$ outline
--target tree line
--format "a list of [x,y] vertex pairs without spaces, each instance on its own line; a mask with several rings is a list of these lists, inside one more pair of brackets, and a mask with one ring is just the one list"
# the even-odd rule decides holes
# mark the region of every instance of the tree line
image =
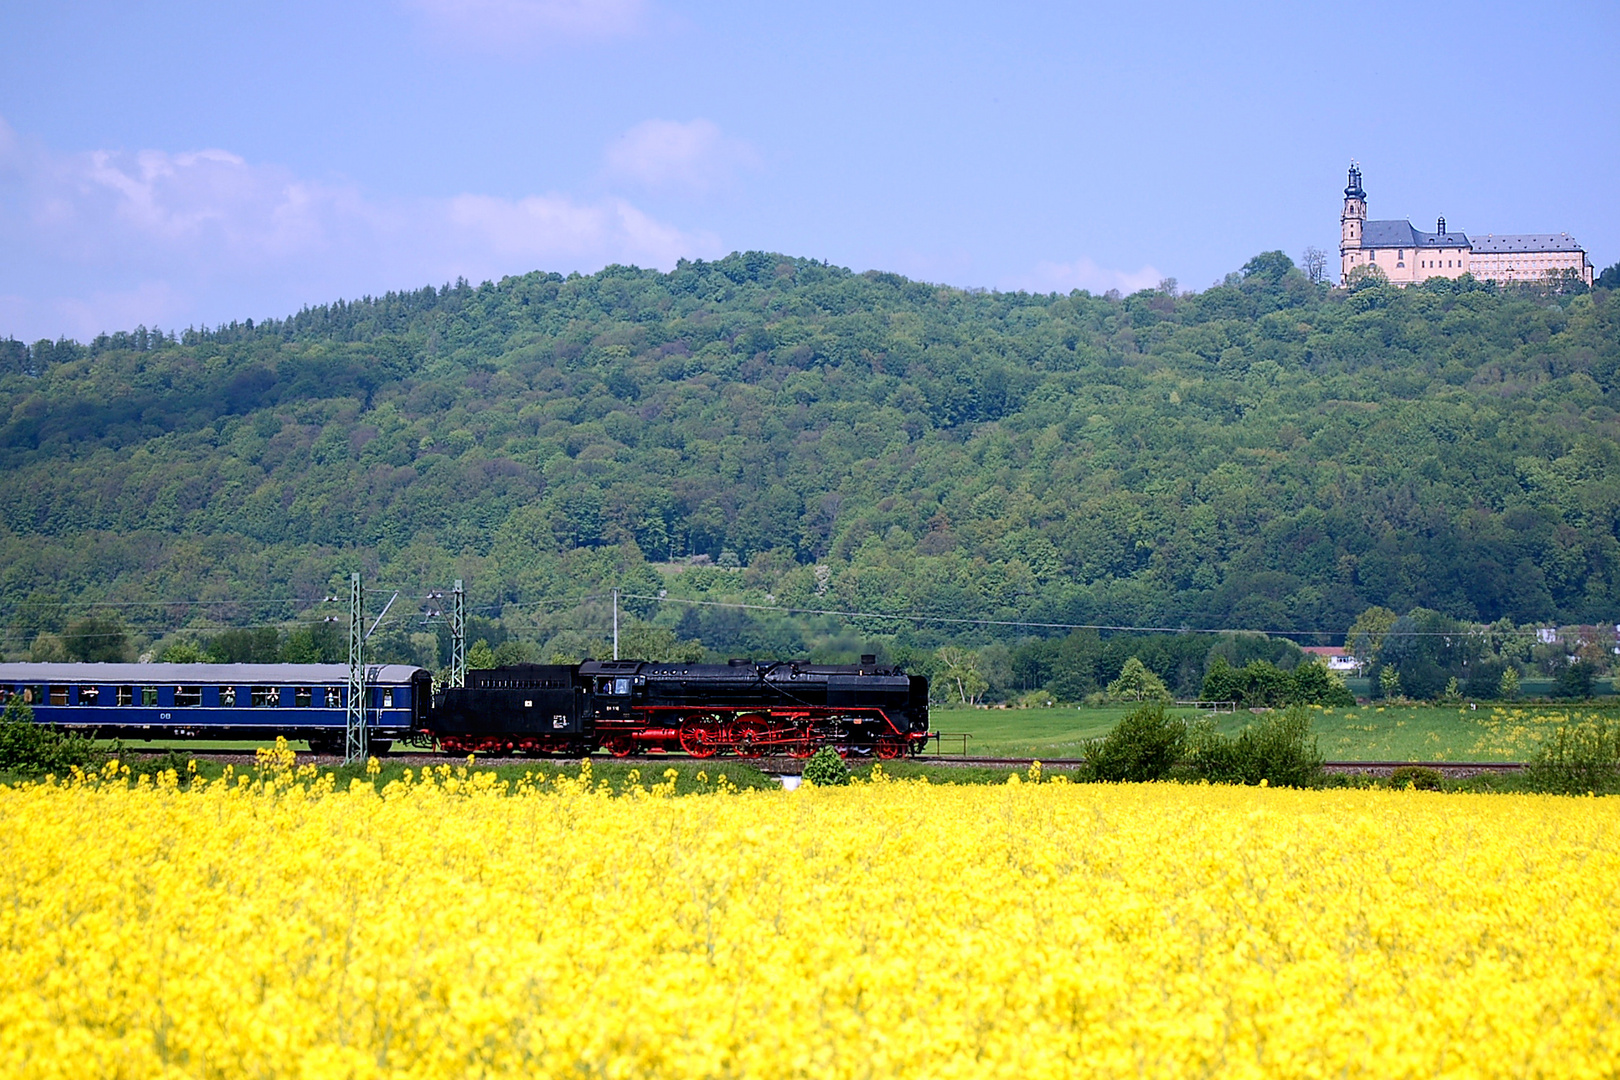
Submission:
[[[533,274],[326,305],[290,317],[179,333],[136,331],[6,350],[0,386],[12,408],[0,420],[0,590],[7,655],[25,655],[46,627],[39,611],[120,602],[145,639],[218,624],[291,626],[354,570],[422,592],[466,577],[495,652],[509,639],[542,651],[557,634],[600,635],[607,590],[796,608],[1008,622],[1247,628],[1310,643],[1338,643],[1362,610],[1429,611],[1462,623],[1612,623],[1620,594],[1615,394],[1620,390],[1620,333],[1611,289],[1557,293],[1463,281],[1331,290],[1269,252],[1200,294],[1165,287],[1123,296],[971,292],[755,251],[660,272],[614,266],[592,275]],[[1095,692],[1119,675],[1046,659],[1069,646],[1064,632],[756,614],[666,604],[636,617],[711,650],[839,651],[859,638],[888,637],[896,649],[1003,648],[1022,657],[1006,687],[1058,683],[1064,696]],[[397,628],[399,650],[432,651],[426,624]],[[1169,686],[1191,686],[1198,661],[1178,659],[1160,672]]]

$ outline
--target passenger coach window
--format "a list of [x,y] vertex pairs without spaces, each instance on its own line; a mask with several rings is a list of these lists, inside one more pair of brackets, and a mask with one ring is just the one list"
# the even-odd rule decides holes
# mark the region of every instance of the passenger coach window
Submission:
[[158,705],[158,691],[156,687],[142,687],[140,691],[141,695],[141,704],[150,707]]
[[201,686],[177,686],[175,690],[175,707],[201,706]]
[[382,703],[381,707],[386,709],[394,707],[394,693],[392,688],[384,688],[382,692]]
[[67,686],[51,686],[49,692],[49,704],[66,706],[69,701],[69,694]]
[[130,706],[134,704],[134,688],[129,686],[120,686],[116,688],[116,705],[121,706]]
[[254,686],[251,690],[251,707],[276,707],[279,703],[279,695],[278,688],[267,686]]
[[78,704],[93,706],[99,704],[99,686],[81,685],[78,691]]
[[309,707],[312,705],[313,691],[311,687],[297,687],[295,690],[295,707]]
[[25,703],[32,705],[39,705],[45,703],[45,694],[43,686],[29,686],[23,688],[23,695]]
[[221,686],[219,692],[220,707],[228,708],[235,707],[236,701],[236,688],[233,686]]

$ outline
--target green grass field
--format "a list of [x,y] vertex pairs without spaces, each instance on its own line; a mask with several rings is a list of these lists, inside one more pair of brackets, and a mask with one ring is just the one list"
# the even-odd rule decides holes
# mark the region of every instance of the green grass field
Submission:
[[[1476,709],[1449,707],[1368,705],[1342,709],[1312,709],[1312,730],[1328,760],[1473,761],[1526,761],[1547,729],[1576,714],[1614,713],[1616,707],[1527,705],[1508,708],[1481,705]],[[1129,710],[1127,706],[1071,707],[1025,709],[934,708],[931,718],[935,731],[968,735],[968,756],[1063,758],[1080,757],[1086,740],[1105,734]],[[1259,718],[1245,711],[1211,717],[1219,731],[1229,734]],[[950,755],[960,751],[960,740],[942,739],[941,748]],[[1210,716],[1197,710],[1179,709],[1174,712],[1189,719]]]
[[[1359,706],[1343,709],[1313,709],[1311,728],[1328,760],[1351,761],[1392,760],[1422,762],[1527,761],[1547,730],[1568,718],[1602,713],[1620,720],[1620,706],[1611,701],[1605,705],[1524,705],[1512,707]],[[965,748],[967,756],[1070,759],[1082,756],[1086,741],[1104,735],[1131,709],[1122,706],[1015,709],[934,707],[931,727],[947,736],[928,751],[956,757]],[[125,748],[140,755],[170,749],[251,751],[255,744],[164,741],[127,743]],[[1220,732],[1228,735],[1259,718],[1245,710],[1215,716],[1189,708],[1172,711],[1188,719],[1211,718]],[[401,746],[384,760],[400,767],[409,764],[415,752]],[[292,743],[296,752],[307,753],[306,743]]]

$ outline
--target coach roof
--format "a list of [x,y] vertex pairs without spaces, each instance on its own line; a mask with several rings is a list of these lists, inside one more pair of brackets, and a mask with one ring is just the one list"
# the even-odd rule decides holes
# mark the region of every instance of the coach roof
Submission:
[[[244,685],[261,684],[304,685],[346,683],[349,669],[346,664],[227,664],[181,663],[29,663],[0,663],[0,683],[171,684],[221,684]],[[368,684],[406,684],[425,669],[409,665],[389,664],[385,665],[367,665],[365,677]]]

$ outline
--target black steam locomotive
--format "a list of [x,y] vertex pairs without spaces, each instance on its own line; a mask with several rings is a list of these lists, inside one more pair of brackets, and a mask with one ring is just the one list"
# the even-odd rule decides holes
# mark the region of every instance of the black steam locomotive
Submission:
[[699,759],[729,752],[746,758],[777,754],[804,758],[826,745],[846,754],[892,759],[919,752],[929,737],[928,679],[882,665],[868,654],[859,665],[821,665],[798,661],[759,663],[735,659],[725,666],[628,660],[588,661],[578,665],[519,665],[468,672],[467,687],[442,691],[423,728],[446,751],[484,754],[585,754],[601,748],[619,757],[636,753],[681,751]]

